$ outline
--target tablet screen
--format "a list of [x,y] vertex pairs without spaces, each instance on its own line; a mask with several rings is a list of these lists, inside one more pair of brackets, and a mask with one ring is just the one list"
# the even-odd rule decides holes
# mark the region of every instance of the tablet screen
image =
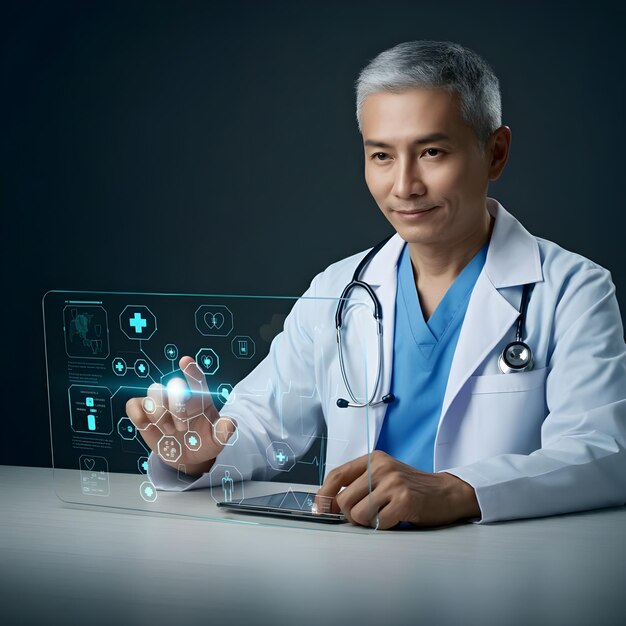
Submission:
[[[329,521],[345,521],[343,514],[330,513],[330,503],[320,505],[319,501],[315,504],[315,493],[289,490],[285,492],[249,498],[245,498],[237,503],[227,502],[220,502],[218,506],[237,510],[269,514],[282,514],[310,520]],[[322,508],[327,510],[318,510]]]

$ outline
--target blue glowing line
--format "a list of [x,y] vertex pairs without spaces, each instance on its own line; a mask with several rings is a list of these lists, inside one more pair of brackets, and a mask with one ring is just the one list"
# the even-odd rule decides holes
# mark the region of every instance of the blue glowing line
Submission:
[[[123,385],[118,387],[116,391],[111,395],[112,399],[117,393],[123,389],[134,390],[145,392],[149,391],[147,387],[140,387],[128,385]],[[187,389],[190,394],[215,396],[216,397],[221,397],[220,393],[216,391],[209,391],[211,390],[202,391],[191,389]],[[156,380],[155,383],[159,384]]]
[[181,297],[201,297],[224,298],[251,299],[273,299],[296,300],[328,300],[337,302],[342,299],[338,297],[316,296],[289,296],[267,295],[256,295],[224,294],[219,293],[211,294],[185,293],[159,292],[137,292],[115,291],[102,291],[66,290],[48,290],[44,296],[49,293],[57,293],[61,294],[65,293],[82,294],[80,293],[92,294],[94,293],[108,295],[168,296]]

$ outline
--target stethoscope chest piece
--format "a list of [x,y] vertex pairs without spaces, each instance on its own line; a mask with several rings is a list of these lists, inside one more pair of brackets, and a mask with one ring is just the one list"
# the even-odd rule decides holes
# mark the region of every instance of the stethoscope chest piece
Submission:
[[508,344],[504,349],[498,360],[499,369],[502,373],[521,372],[532,369],[533,363],[532,353],[530,347],[522,341],[515,341]]
[[522,340],[526,315],[530,294],[534,285],[533,283],[524,285],[521,298],[520,311],[517,321],[516,337],[514,341],[506,345],[498,359],[498,365],[501,372],[505,374],[531,370],[533,366],[533,359],[532,352],[528,344]]

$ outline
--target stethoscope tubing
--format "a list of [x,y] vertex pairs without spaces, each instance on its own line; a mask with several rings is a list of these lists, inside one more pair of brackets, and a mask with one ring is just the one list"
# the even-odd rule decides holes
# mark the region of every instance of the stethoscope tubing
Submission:
[[[381,304],[372,287],[360,279],[360,274],[370,261],[389,240],[393,234],[380,242],[369,251],[357,266],[350,281],[343,290],[335,313],[335,323],[340,367],[342,378],[352,402],[341,398],[337,399],[337,405],[341,408],[363,408],[367,406],[375,407],[381,404],[387,404],[396,399],[392,393],[387,394],[378,401],[374,401],[379,386],[382,369],[383,336],[382,323],[383,316]],[[343,313],[351,291],[356,288],[364,289],[371,299],[374,305],[373,317],[376,321],[378,339],[377,344],[377,370],[375,382],[369,399],[365,402],[358,401],[349,383],[345,367],[342,337]],[[506,345],[498,360],[498,365],[502,373],[520,372],[532,369],[533,365],[532,350],[523,340],[523,336],[527,310],[531,292],[534,284],[530,283],[523,286],[519,315],[517,321],[515,341]],[[515,363],[509,358],[510,354],[518,356],[519,363]]]

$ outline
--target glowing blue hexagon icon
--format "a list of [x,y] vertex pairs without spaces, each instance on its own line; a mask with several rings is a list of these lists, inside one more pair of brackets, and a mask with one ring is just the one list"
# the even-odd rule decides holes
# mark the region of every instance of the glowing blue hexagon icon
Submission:
[[217,388],[217,396],[222,403],[226,403],[232,399],[233,393],[233,386],[227,383],[221,383]]
[[212,348],[201,348],[196,355],[196,362],[199,368],[207,375],[214,375],[219,368],[220,363],[219,361],[219,357]]
[[127,305],[119,316],[120,327],[123,333],[131,340],[146,340],[150,339],[157,329],[157,321],[155,316],[146,305]]
[[114,373],[118,376],[124,376],[128,370],[127,365],[124,359],[120,357],[115,357],[112,362],[112,369]]
[[235,466],[219,464],[213,466],[209,473],[210,477],[210,487],[211,497],[217,502],[234,502],[239,503],[244,497],[243,476]]
[[150,372],[150,368],[148,362],[144,359],[137,359],[134,364],[134,369],[136,374],[141,378],[146,378]]
[[290,471],[295,465],[295,454],[289,445],[283,441],[274,441],[266,448],[266,458],[271,467],[279,471]]
[[159,454],[166,462],[176,462],[181,457],[182,453],[180,444],[174,436],[165,435],[159,440],[157,448]]
[[243,336],[239,335],[234,338],[231,343],[231,348],[234,356],[240,359],[251,359],[255,354],[255,342],[248,336]]
[[193,431],[189,431],[185,433],[184,440],[185,445],[188,449],[192,451],[196,451],[200,449],[201,445],[201,437],[197,432]]
[[202,305],[195,311],[195,322],[196,328],[203,336],[213,336],[226,337],[232,332],[234,325],[232,312],[225,305]]
[[137,465],[138,471],[142,474],[147,474],[149,469],[148,458],[147,456],[143,456],[138,458]]
[[117,431],[121,438],[129,441],[135,439],[136,435],[136,429],[129,417],[125,416],[118,421],[117,427]]
[[174,344],[167,344],[164,349],[164,354],[167,359],[174,362],[177,358],[179,353],[177,346]]
[[212,425],[214,439],[224,446],[232,446],[238,441],[238,430],[235,422],[230,417],[222,416]]
[[153,503],[157,498],[157,491],[155,485],[150,481],[143,481],[140,486],[140,494],[143,499],[147,502]]

